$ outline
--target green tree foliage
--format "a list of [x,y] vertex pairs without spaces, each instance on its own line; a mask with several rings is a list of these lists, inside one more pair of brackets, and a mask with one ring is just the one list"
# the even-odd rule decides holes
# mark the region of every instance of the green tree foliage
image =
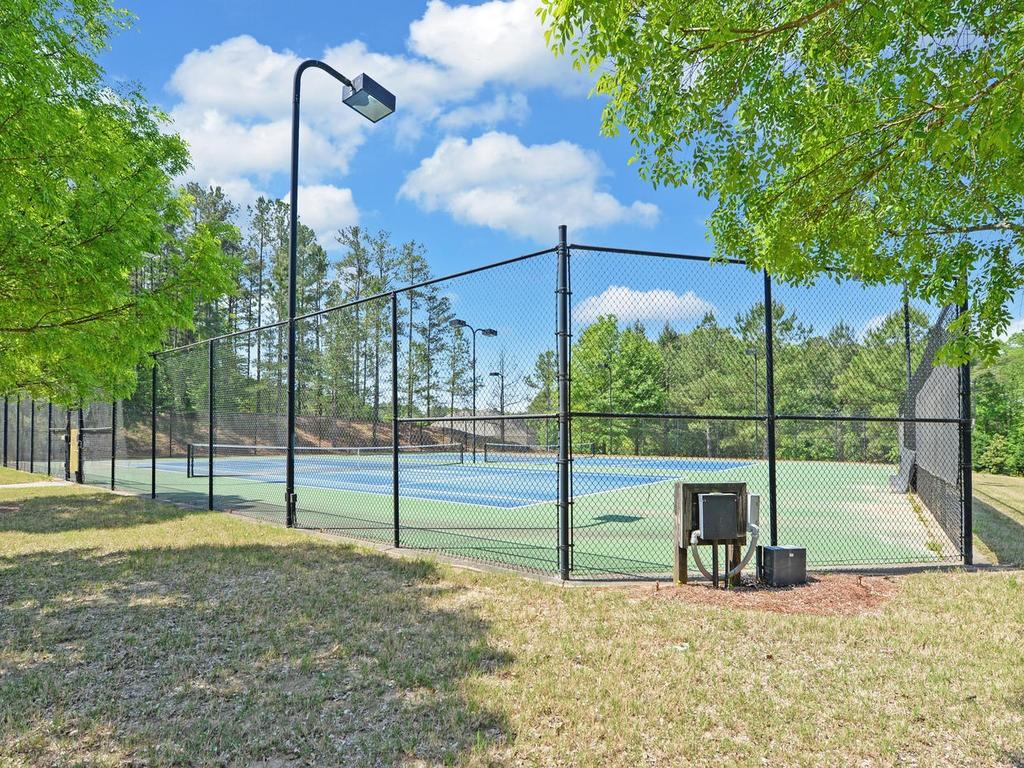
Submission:
[[1007,302],[1024,283],[1021,243],[1024,228],[1024,82],[1020,77],[1024,60],[1024,13],[1019,5],[931,0],[880,3],[804,0],[778,4],[740,0],[543,0],[539,12],[554,51],[572,56],[577,67],[598,74],[594,92],[607,98],[601,128],[607,135],[629,132],[641,175],[656,185],[691,185],[716,205],[709,222],[717,254],[742,257],[784,278],[803,282],[826,270],[868,282],[907,284],[910,294],[938,305],[971,304],[942,353],[947,362],[993,354],[1010,320]]
[[1017,334],[1006,342],[998,355],[975,372],[972,389],[975,424],[973,449],[975,469],[988,472],[1024,475],[1024,334]]
[[[666,324],[653,342],[639,323],[624,326],[613,316],[603,316],[581,329],[571,351],[572,408],[576,413],[673,414],[678,418],[646,418],[579,416],[573,418],[573,446],[591,445],[600,453],[738,458],[767,456],[764,306],[760,301],[735,317],[731,325],[723,324],[710,312],[685,331]],[[903,309],[874,319],[859,335],[843,321],[820,333],[781,303],[773,304],[776,414],[784,415],[897,417],[906,411],[907,363],[913,373],[921,364],[930,327],[927,315],[911,303],[905,320]],[[891,422],[867,423],[855,420],[779,419],[776,430],[778,456],[785,460],[812,460],[894,462],[899,458],[898,430]],[[1024,409],[1024,389],[1011,390],[1015,381],[1024,381],[1024,335],[1020,336],[1016,346],[998,358],[999,372],[985,368],[979,376],[976,396],[979,430],[1002,434],[992,442],[991,460],[1008,471],[1017,466],[1012,456],[1024,457],[1024,431],[1006,427],[1024,421],[1009,412]],[[533,413],[557,413],[557,366],[553,351],[538,354],[534,371],[524,382],[535,391],[527,410]],[[980,435],[976,457],[984,454],[990,444]]]
[[169,328],[192,326],[194,306],[230,294],[233,258],[222,246],[233,241],[233,232],[190,219],[197,199],[174,188],[173,179],[187,168],[188,156],[183,141],[165,130],[165,118],[135,90],[112,88],[95,60],[112,33],[127,26],[129,18],[105,0],[8,0],[0,11],[0,391],[24,390],[60,403],[127,395],[136,383],[135,369],[166,340]]
[[[558,399],[557,358],[555,350],[546,350],[538,355],[532,372],[524,378],[524,384],[535,393],[528,403],[527,412],[538,414],[552,414],[556,412]],[[557,425],[552,419],[533,422],[539,445],[550,445],[555,442],[557,435]]]
[[[642,325],[637,323],[620,330],[617,317],[608,315],[600,317],[583,331],[572,350],[572,405],[574,410],[583,412],[658,413],[664,408],[663,359],[657,345],[648,338]],[[652,439],[650,421],[643,419],[598,419],[579,418],[574,421],[573,443],[600,447],[607,452],[645,452]]]

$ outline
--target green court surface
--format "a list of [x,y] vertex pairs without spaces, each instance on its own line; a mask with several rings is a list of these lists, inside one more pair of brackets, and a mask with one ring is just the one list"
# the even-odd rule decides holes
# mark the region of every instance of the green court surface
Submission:
[[[557,496],[554,468],[501,462],[430,468],[430,485],[413,483],[414,473],[401,468],[399,506],[400,545],[548,573],[557,573]],[[849,463],[779,461],[777,468],[777,522],[779,543],[806,546],[809,564],[814,567],[948,562],[957,560],[957,550],[916,497],[891,491],[888,482],[898,469],[895,465]],[[572,515],[572,569],[577,576],[617,575],[666,576],[672,568],[673,488],[675,482],[746,482],[751,493],[761,494],[761,543],[769,543],[768,462],[605,457],[605,465],[576,461]],[[355,473],[297,473],[298,525],[390,545],[394,536],[390,471],[383,467]],[[266,477],[214,476],[214,507],[283,522],[284,477],[272,473]],[[160,459],[157,463],[157,498],[206,506],[208,477],[186,477],[180,459]],[[118,487],[148,493],[151,484],[149,458],[117,462]],[[109,482],[109,462],[86,466],[87,480],[101,484]],[[544,486],[546,498],[532,503],[486,502],[488,498],[528,497]],[[358,477],[367,480],[370,491],[341,487]]]

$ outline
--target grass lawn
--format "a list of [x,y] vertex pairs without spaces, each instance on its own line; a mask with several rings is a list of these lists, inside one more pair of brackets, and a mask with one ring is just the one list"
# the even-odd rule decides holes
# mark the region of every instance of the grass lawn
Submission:
[[1024,621],[1024,575],[1014,571],[923,573],[898,578],[893,599],[869,613],[854,616],[786,615],[671,599],[652,585],[607,588],[558,586],[509,575],[460,570],[430,560],[393,558],[369,550],[219,513],[208,513],[80,488],[0,489],[0,766],[91,765],[218,765],[290,768],[301,765],[647,766],[710,765],[1020,765],[1024,760],[1024,666],[1019,663]]
[[974,523],[975,543],[979,552],[993,562],[1004,564],[1024,564],[1024,478],[982,474],[975,474],[973,483],[974,491]]
[[44,481],[48,479],[45,475],[34,474],[5,467],[0,467],[0,485]]

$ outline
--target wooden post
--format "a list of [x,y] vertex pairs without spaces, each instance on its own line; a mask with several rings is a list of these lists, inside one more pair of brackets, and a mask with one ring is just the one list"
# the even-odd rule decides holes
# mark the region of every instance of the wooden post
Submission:
[[674,550],[674,560],[673,577],[676,584],[686,584],[688,580],[688,573],[687,560],[689,533],[689,514],[684,503],[683,486],[682,482],[677,482],[674,487],[674,531],[675,535]]
[[[731,554],[728,558],[728,563],[727,570],[731,570],[740,564],[741,558],[741,545],[738,543],[734,543],[728,548]],[[726,581],[728,586],[736,587],[741,586],[741,575],[738,573]]]

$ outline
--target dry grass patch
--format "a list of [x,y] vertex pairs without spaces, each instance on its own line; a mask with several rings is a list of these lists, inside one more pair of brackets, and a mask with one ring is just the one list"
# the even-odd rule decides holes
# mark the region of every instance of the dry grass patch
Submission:
[[[742,609],[646,588],[568,589],[511,576],[458,570],[426,560],[398,560],[362,549],[236,518],[99,493],[48,488],[0,495],[0,762],[4,766],[504,766],[847,765],[1016,765],[1024,758],[1024,669],[1017,662],[1024,632],[1024,580],[1017,572],[921,574],[870,584],[872,592],[894,587],[890,598],[855,616]],[[823,580],[807,589],[840,589],[841,580]],[[737,591],[730,599],[766,599]]]

